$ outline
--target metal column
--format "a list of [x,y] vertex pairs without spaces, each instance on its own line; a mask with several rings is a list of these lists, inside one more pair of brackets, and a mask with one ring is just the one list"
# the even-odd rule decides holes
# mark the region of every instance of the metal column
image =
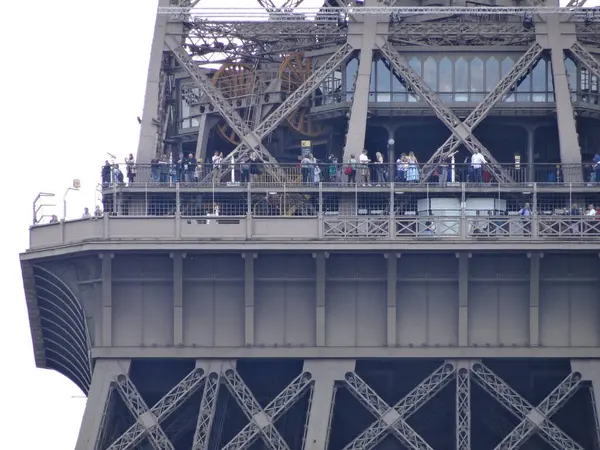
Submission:
[[321,347],[326,345],[326,260],[329,255],[324,252],[321,252],[314,254],[316,269],[316,312],[316,346]]
[[111,253],[100,253],[102,272],[102,283],[101,287],[102,293],[102,345],[109,348],[112,344],[112,261],[115,255]]
[[397,254],[391,252],[384,255],[387,261],[387,306],[386,310],[387,320],[387,345],[391,347],[395,346],[397,342],[397,284],[398,280],[397,271]]
[[326,450],[328,442],[331,421],[335,399],[335,388],[336,381],[343,381],[345,373],[354,371],[355,362],[348,360],[309,360],[304,363],[304,371],[311,373],[314,381],[311,403],[309,407],[309,415],[304,450]]
[[245,263],[244,290],[244,302],[245,306],[244,315],[245,341],[245,345],[250,346],[254,345],[255,327],[254,329],[255,322],[254,318],[255,312],[255,305],[254,301],[255,295],[254,265],[257,254],[255,253],[245,253],[241,255],[243,256]]
[[457,254],[459,265],[459,307],[458,322],[459,346],[469,346],[469,325],[468,318],[469,314],[468,307],[468,294],[469,272],[469,259],[472,257],[470,253],[461,252]]
[[178,346],[183,345],[183,259],[185,258],[185,254],[178,252],[171,254],[173,262],[173,345]]
[[91,387],[88,396],[85,410],[75,450],[103,450],[99,447],[105,443],[101,443],[103,432],[103,428],[106,424],[106,419],[110,413],[108,410],[110,397],[113,393],[113,388],[112,383],[119,374],[128,373],[130,365],[130,360],[107,360],[101,359],[96,362],[93,373]]
[[540,261],[543,256],[540,252],[533,252],[528,255],[530,259],[530,284],[529,307],[529,345],[534,346],[540,345],[539,305],[540,297]]

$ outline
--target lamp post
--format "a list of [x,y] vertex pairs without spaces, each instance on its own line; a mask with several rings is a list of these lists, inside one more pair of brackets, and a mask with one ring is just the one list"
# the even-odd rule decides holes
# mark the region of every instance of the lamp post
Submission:
[[67,188],[63,197],[63,220],[66,220],[67,210],[67,204],[66,200],[67,194],[71,191],[79,191],[80,187],[81,187],[80,180],[78,179],[74,179],[71,187]]
[[389,169],[388,171],[389,181],[392,182],[395,180],[394,161],[394,149],[395,141],[392,137],[388,141],[388,159]]

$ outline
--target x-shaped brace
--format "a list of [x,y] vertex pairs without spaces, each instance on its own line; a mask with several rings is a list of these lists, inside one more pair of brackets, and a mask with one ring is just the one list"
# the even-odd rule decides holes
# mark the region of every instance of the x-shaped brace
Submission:
[[583,450],[583,448],[578,444],[549,419],[577,390],[581,382],[581,375],[577,373],[572,373],[543,400],[537,408],[534,407],[503,380],[497,376],[481,363],[475,363],[472,368],[475,382],[492,396],[519,419],[522,421],[494,450],[515,450],[535,432],[539,432],[542,438],[556,450]]
[[205,379],[204,371],[198,367],[191,372],[150,409],[135,386],[127,375],[123,374],[119,375],[116,380],[116,385],[119,393],[132,415],[136,418],[136,423],[130,427],[127,431],[110,446],[108,450],[124,450],[132,448],[147,436],[154,450],[174,450],[174,446],[162,428],[161,423],[166,419],[188,399],[201,386]]
[[392,69],[405,85],[416,93],[418,97],[426,101],[430,106],[438,118],[443,122],[456,138],[472,153],[479,151],[486,159],[488,163],[488,168],[499,181],[509,182],[513,179],[501,167],[486,148],[459,119],[448,106],[444,104],[436,93],[432,91],[415,71],[410,66],[404,57],[399,54],[392,46],[389,42],[385,41],[382,36],[377,36],[377,44],[383,55],[390,65]]
[[455,377],[455,367],[450,363],[444,363],[391,408],[386,405],[369,386],[354,373],[346,374],[346,383],[351,392],[356,396],[359,401],[379,417],[376,421],[346,446],[343,450],[369,450],[375,446],[384,439],[391,428],[398,438],[406,444],[407,439],[401,435],[395,427],[403,428],[407,419],[415,413],[447,385]]
[[263,409],[239,375],[234,369],[226,369],[224,375],[224,379],[227,387],[246,416],[249,422],[222,450],[237,450],[248,448],[255,439],[260,435],[267,446],[270,450],[289,450],[288,445],[274,425],[275,421],[291,407],[304,393],[312,384],[312,377],[310,373],[304,372],[297,377]]
[[[511,69],[484,99],[468,116],[462,123],[471,134],[475,129],[485,118],[496,104],[510,91],[514,90],[522,79],[529,73],[531,68],[538,62],[542,54],[543,49],[538,43],[534,43],[519,59]],[[432,174],[436,167],[436,163],[454,153],[461,143],[454,133],[438,148],[434,154],[424,166],[421,181],[426,182]]]

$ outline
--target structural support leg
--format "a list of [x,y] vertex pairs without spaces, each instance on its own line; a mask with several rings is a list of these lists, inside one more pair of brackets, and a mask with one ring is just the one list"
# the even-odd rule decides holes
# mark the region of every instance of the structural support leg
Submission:
[[458,330],[458,345],[462,347],[468,346],[469,342],[468,343],[469,338],[468,333],[469,325],[468,321],[469,317],[468,300],[469,267],[469,260],[472,254],[464,252],[457,254],[459,262],[459,299]]
[[328,442],[330,426],[335,400],[335,383],[344,379],[345,373],[354,371],[355,365],[355,361],[343,360],[309,360],[304,363],[304,371],[311,373],[314,381],[311,403],[309,407],[309,415],[304,450],[326,450]]
[[590,397],[594,413],[594,420],[596,444],[596,448],[600,448],[600,418],[598,409],[600,408],[600,360],[571,360],[571,365],[572,371],[581,373],[582,379],[590,384]]
[[318,347],[326,345],[326,260],[328,255],[324,252],[319,252],[314,255],[316,264],[316,346]]
[[539,316],[540,286],[540,260],[543,255],[538,252],[533,252],[528,255],[530,258],[530,284],[529,307],[529,342],[530,346],[538,346],[540,337]]
[[391,253],[384,254],[387,260],[387,341],[387,345],[391,347],[395,346],[397,342],[397,284],[398,280],[397,271],[397,254],[389,252]]
[[106,424],[106,420],[109,415],[108,407],[111,394],[114,394],[112,385],[117,375],[129,372],[130,360],[107,360],[101,359],[96,362],[93,373],[91,386],[76,446],[76,450],[100,450],[102,435],[103,428]]
[[185,255],[179,252],[171,254],[173,262],[173,345],[178,346],[183,345],[183,260]]
[[564,58],[564,49],[570,47],[570,41],[574,42],[575,36],[562,34],[560,20],[557,15],[546,15],[546,22],[548,37],[548,45],[551,51],[552,70],[559,136],[560,153],[563,166],[563,174],[565,182],[583,182],[583,175],[581,165],[582,161],[573,107],[571,101],[571,96]]
[[112,261],[115,255],[111,253],[102,253],[100,255],[102,262],[101,264],[102,268],[102,345],[109,348],[112,344]]
[[351,106],[346,142],[344,152],[343,161],[349,161],[351,153],[357,157],[363,151],[366,133],[368,105],[373,56],[373,51],[375,44],[375,37],[377,21],[377,17],[373,16],[363,16],[364,23],[350,24],[350,26],[362,27],[362,39],[360,45],[360,54],[358,68]]
[[470,389],[470,363],[467,361],[458,361],[456,365],[457,369],[456,386],[456,450],[471,450],[471,428]]
[[244,290],[245,313],[244,311],[245,346],[254,346],[255,329],[254,326],[255,322],[254,318],[255,308],[255,301],[254,303],[255,293],[254,265],[257,255],[254,253],[245,253],[241,255],[243,256],[245,263]]

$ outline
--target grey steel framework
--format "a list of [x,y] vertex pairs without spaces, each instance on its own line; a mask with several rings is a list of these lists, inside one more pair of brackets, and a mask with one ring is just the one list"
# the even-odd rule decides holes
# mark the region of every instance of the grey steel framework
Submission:
[[[549,195],[569,202],[598,197],[596,185],[586,179],[590,157],[598,145],[600,16],[582,0],[572,0],[566,8],[540,2],[447,3],[441,6],[394,0],[366,0],[364,7],[348,0],[326,0],[320,8],[303,8],[301,0],[258,0],[257,8],[207,10],[199,0],[159,0],[137,156],[138,179],[129,186],[104,185],[104,217],[33,226],[21,262],[36,364],[67,376],[89,397],[75,450],[171,449],[176,450],[361,450],[392,448],[419,450],[600,450],[600,220],[558,213],[538,214]],[[410,128],[418,122],[442,136],[424,155],[420,183],[376,186],[302,184],[286,164],[298,157],[300,140],[310,139],[345,162],[365,147],[388,144],[386,159],[392,163],[402,149],[392,143],[398,127]],[[535,177],[518,178],[492,140],[477,128],[490,123],[497,134],[509,122],[526,128],[524,164],[563,164],[563,182],[534,184]],[[150,182],[150,160],[190,151],[203,161],[211,149],[226,151],[223,171],[203,173],[204,183]],[[484,154],[490,175],[498,184],[430,186],[438,165],[456,152]],[[532,201],[532,216],[468,215],[469,201],[492,198],[516,204]],[[398,206],[449,196],[461,201],[454,214],[441,216],[395,215]],[[445,75],[436,61],[447,59],[454,80],[454,63],[465,56],[478,62],[465,72],[470,86],[439,86]],[[251,183],[226,183],[236,164],[254,155],[266,172]],[[278,214],[261,213],[252,199],[282,201]],[[557,138],[536,141],[535,129],[550,124]],[[389,205],[376,214],[359,212],[360,203]],[[230,214],[207,214],[207,205],[227,204]],[[326,214],[334,196],[339,215]],[[383,138],[373,140],[373,126],[383,130]],[[544,86],[534,86],[533,73]]]

